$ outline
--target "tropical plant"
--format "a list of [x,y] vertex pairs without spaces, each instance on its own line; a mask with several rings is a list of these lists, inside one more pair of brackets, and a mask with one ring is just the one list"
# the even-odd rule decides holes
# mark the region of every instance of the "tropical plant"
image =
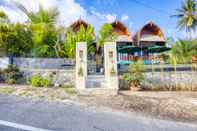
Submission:
[[55,48],[54,48],[58,40],[60,33],[55,24],[59,14],[57,8],[53,8],[46,10],[40,5],[39,7],[39,11],[37,12],[31,12],[26,9],[23,5],[19,4],[16,5],[27,15],[30,28],[32,32],[33,37],[32,37],[34,45],[32,49],[32,55],[38,57],[56,57],[56,53],[57,55]]
[[7,15],[4,13],[6,12],[0,11],[0,23],[9,23],[9,19]]
[[104,46],[104,43],[107,42],[114,41],[116,37],[116,36],[113,32],[113,26],[110,24],[104,24],[101,28],[99,32],[99,38],[97,46],[97,49]]
[[39,4],[39,8],[38,12],[36,12],[28,11],[22,4],[16,3],[17,7],[26,14],[27,18],[28,16],[29,23],[34,24],[44,24],[42,25],[49,24],[53,25],[55,24],[57,19],[59,15],[59,13],[57,9],[58,8],[51,8],[47,10],[46,10],[40,5]]
[[66,39],[63,47],[63,51],[66,58],[75,58],[76,50],[76,38],[73,31],[71,30],[69,30],[66,34]]
[[135,62],[135,63],[130,65],[128,71],[128,73],[125,73],[123,76],[124,79],[130,87],[131,89],[134,88],[139,88],[142,83],[145,79],[145,73],[144,75],[145,69],[144,62],[139,60],[140,61]]
[[12,32],[10,34],[7,38],[7,43],[6,47],[7,53],[9,56],[18,56],[16,57],[24,56],[22,57],[26,56],[29,56],[33,45],[32,34],[31,30],[24,24],[22,24],[16,23],[18,24],[9,25],[11,29]]
[[83,25],[81,26],[80,27],[80,28],[78,32],[74,32],[72,29],[68,29],[67,33],[66,34],[66,38],[64,46],[61,49],[60,47],[61,52],[64,52],[64,56],[68,58],[75,58],[76,48],[76,42],[85,42],[83,41],[87,42],[88,52],[88,53],[92,53],[95,52],[95,48],[93,44],[93,42],[95,38],[94,32],[94,28],[92,26],[88,25],[89,26],[85,29]]
[[40,75],[35,75],[34,77],[33,75],[30,81],[31,85],[34,87],[48,87],[52,86],[52,80],[49,78],[44,78]]
[[182,64],[186,64],[191,63],[192,57],[192,56],[196,56],[197,54],[197,44],[196,40],[178,40],[180,41],[176,42],[172,48],[171,53],[171,57],[172,63]]
[[15,84],[19,81],[18,80],[22,78],[22,73],[17,67],[13,65],[9,65],[8,68],[4,69],[2,72],[2,76],[5,82],[9,84]]
[[116,37],[116,36],[113,32],[113,26],[110,24],[103,24],[103,25],[100,30],[99,32],[99,36],[98,41],[96,47],[96,63],[97,69],[98,71],[100,67],[102,67],[103,58],[102,54],[105,41],[106,42],[108,42],[115,41]]
[[95,45],[94,47],[93,42],[95,39],[94,28],[90,25],[88,25],[86,29],[85,29],[83,25],[82,26],[81,24],[80,29],[76,34],[76,42],[81,42],[85,41],[87,42],[88,52],[89,53],[95,52],[96,51],[95,49]]
[[[8,21],[8,16],[2,11],[0,11],[0,45],[1,51],[3,48],[4,52],[5,55],[5,47],[7,40],[8,36],[12,33],[10,28],[9,27],[8,23],[5,21]],[[2,53],[1,54],[2,56]]]
[[56,57],[56,53],[54,48],[57,40],[58,40],[58,34],[59,36],[58,32],[55,27],[49,25],[43,26],[45,27],[41,26],[37,25],[39,26],[34,27],[36,26],[32,27],[32,29],[33,37],[32,37],[34,45],[34,46],[32,50],[32,55],[36,57]]
[[190,38],[191,36],[191,34],[193,30],[194,32],[197,25],[197,6],[195,0],[186,0],[184,1],[186,2],[182,3],[182,7],[179,9],[177,9],[177,14],[175,15],[173,15],[179,19],[178,23],[178,27],[181,29],[186,29],[186,31],[190,33]]

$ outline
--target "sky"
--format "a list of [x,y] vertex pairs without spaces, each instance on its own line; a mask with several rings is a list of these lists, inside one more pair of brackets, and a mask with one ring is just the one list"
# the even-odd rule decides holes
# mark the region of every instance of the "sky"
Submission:
[[83,19],[94,26],[97,32],[103,23],[109,23],[115,20],[120,20],[128,27],[130,32],[134,35],[136,31],[140,30],[144,25],[151,21],[157,24],[163,31],[166,37],[173,37],[174,39],[187,37],[185,31],[180,31],[177,27],[177,19],[170,17],[176,13],[176,9],[181,7],[182,0],[0,0],[0,10],[5,11],[7,15],[8,15],[12,22],[26,22],[27,18],[15,5],[16,1],[22,4],[30,11],[34,11],[34,12],[38,11],[39,5],[40,4],[46,9],[53,7],[57,7],[60,13],[58,20],[58,24],[68,26],[79,18]]

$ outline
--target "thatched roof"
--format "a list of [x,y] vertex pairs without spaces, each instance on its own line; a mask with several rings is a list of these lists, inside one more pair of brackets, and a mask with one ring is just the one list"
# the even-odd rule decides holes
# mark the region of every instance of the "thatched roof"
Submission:
[[163,33],[161,29],[155,24],[152,22],[150,22],[144,26],[139,32],[137,32],[133,39],[136,41],[141,42],[139,41],[144,42],[165,42],[165,38]]
[[83,26],[86,30],[89,24],[86,22],[80,19],[74,22],[74,23],[70,25],[70,27],[74,32],[78,32],[79,31],[81,26]]
[[116,41],[132,41],[131,33],[130,33],[128,29],[123,23],[119,21],[116,21],[112,23],[111,24],[113,28],[113,33],[117,35],[118,36],[118,40]]

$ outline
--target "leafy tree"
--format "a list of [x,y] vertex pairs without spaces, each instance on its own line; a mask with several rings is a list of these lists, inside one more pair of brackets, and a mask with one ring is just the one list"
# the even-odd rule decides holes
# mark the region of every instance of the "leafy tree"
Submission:
[[8,18],[6,14],[2,11],[0,11],[0,46],[2,47],[7,39],[8,35],[10,31],[10,29],[8,25],[5,21],[9,19]]
[[96,61],[97,71],[101,66],[102,68],[103,58],[102,54],[103,50],[101,49],[103,49],[105,41],[106,42],[115,41],[116,37],[116,36],[113,32],[113,26],[110,24],[104,24],[101,28],[99,32],[99,37],[96,50]]
[[179,9],[177,9],[177,14],[175,15],[173,15],[179,19],[178,23],[178,27],[181,29],[186,29],[186,31],[190,33],[190,38],[191,36],[192,31],[195,31],[195,29],[197,25],[197,8],[195,0],[186,0],[184,1],[186,2],[182,3],[182,7]]
[[89,26],[85,29],[83,25],[81,25],[80,29],[76,34],[76,42],[81,42],[85,41],[87,42],[88,52],[88,53],[92,53],[96,51],[95,48],[95,46],[93,44],[94,38],[95,40],[94,28],[92,26],[88,25]]
[[42,26],[43,25],[38,25],[36,26],[32,26],[31,28],[33,35],[32,40],[33,38],[34,46],[32,51],[32,55],[36,57],[55,57],[56,55],[55,49],[54,48],[55,44],[58,39],[58,30],[53,26],[48,25]]
[[184,64],[191,63],[192,57],[192,56],[197,55],[197,44],[196,40],[179,40],[177,43],[176,42],[172,48],[171,53],[171,57],[174,62],[180,64]]
[[12,28],[12,32],[11,35],[8,36],[7,43],[7,51],[8,55],[19,56],[17,57],[21,56],[26,57],[26,56],[30,56],[31,49],[33,45],[32,37],[32,33],[28,27],[29,26],[27,26],[23,24],[18,24],[20,23],[14,25],[10,25],[10,28]]
[[98,39],[97,49],[104,46],[104,42],[109,41],[114,41],[116,37],[114,33],[113,32],[113,28],[111,24],[104,24],[101,28],[99,32],[99,41]]
[[53,8],[46,10],[41,6],[39,6],[39,11],[37,12],[29,12],[25,7],[20,4],[17,4],[20,9],[27,15],[30,24],[30,28],[32,32],[33,37],[32,37],[34,45],[32,51],[32,55],[38,57],[56,57],[57,54],[55,48],[56,45],[58,40],[59,34],[60,33],[55,24],[59,14],[57,8]]
[[68,30],[66,34],[66,39],[64,44],[65,45],[61,47],[59,52],[62,52],[63,55],[68,58],[75,58],[76,48],[76,42],[85,42],[83,41],[87,42],[88,52],[88,53],[92,53],[96,51],[94,44],[93,46],[93,42],[95,38],[94,32],[94,28],[92,26],[88,25],[88,26],[85,30],[84,26],[81,26],[78,32],[75,32],[71,29]]
[[2,11],[0,11],[0,23],[9,23],[9,19],[7,15]]
[[74,34],[74,32],[70,31],[69,30],[66,34],[66,39],[64,47],[65,55],[67,58],[75,58],[76,50],[75,51],[76,47],[76,38]]
[[0,26],[0,42],[1,48],[5,49],[6,54],[9,56],[28,56],[30,53],[32,46],[33,46],[32,35],[30,30],[26,25],[17,23],[18,24],[13,24],[5,25]]
[[29,20],[30,23],[35,24],[41,24],[42,22],[43,26],[45,24],[50,24],[54,25],[55,24],[57,19],[59,15],[59,13],[57,9],[58,8],[51,8],[47,10],[45,10],[40,4],[39,9],[39,11],[37,12],[33,12],[29,11],[22,5],[18,3],[16,3],[19,9],[24,12],[27,16]]

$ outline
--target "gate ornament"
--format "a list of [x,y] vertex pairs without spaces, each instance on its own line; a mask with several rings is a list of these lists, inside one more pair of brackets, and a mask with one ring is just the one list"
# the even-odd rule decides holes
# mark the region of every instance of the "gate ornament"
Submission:
[[116,75],[116,71],[115,71],[114,67],[112,67],[110,73],[111,76],[115,76]]
[[83,68],[81,66],[78,71],[78,75],[81,77],[83,77]]

